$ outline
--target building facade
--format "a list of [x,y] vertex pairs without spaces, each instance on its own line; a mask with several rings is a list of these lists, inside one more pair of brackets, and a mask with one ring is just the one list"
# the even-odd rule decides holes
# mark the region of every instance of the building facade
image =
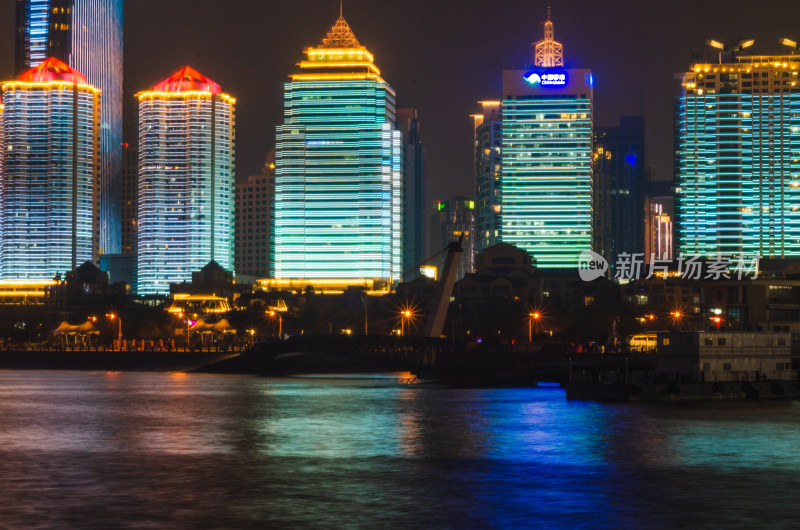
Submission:
[[0,242],[0,280],[49,280],[59,273],[63,275],[86,261],[97,261],[95,235],[96,189],[100,126],[100,91],[87,83],[83,75],[57,59],[49,58],[36,67],[23,73],[17,81],[6,82],[2,86],[4,108],[2,124],[4,144],[3,178],[0,182],[0,217],[3,221]]
[[697,63],[683,74],[681,95],[677,105],[676,158],[677,187],[676,202],[676,236],[679,252],[688,255],[759,255],[767,257],[800,257],[800,104],[800,56],[742,56],[735,58],[729,53],[721,53],[719,63]]
[[245,182],[235,183],[235,269],[239,277],[248,276],[258,279],[268,278],[269,272],[271,241],[270,237],[271,209],[275,179],[275,149],[269,155],[260,175],[249,176]]
[[121,234],[121,253],[128,255],[135,255],[137,247],[138,192],[138,151],[131,148],[126,142],[123,147],[121,210],[122,229]]
[[427,232],[425,228],[426,183],[425,178],[425,153],[420,132],[419,118],[417,109],[404,108],[397,111],[397,126],[402,135],[403,175],[403,251],[402,272],[404,281],[409,281],[419,276],[418,267],[425,258]]
[[619,126],[594,128],[593,177],[593,224],[594,250],[605,257],[613,267],[620,253],[645,253],[645,199],[647,179],[647,166],[645,161],[644,120],[643,116],[621,117]]
[[497,240],[497,219],[500,209],[501,146],[502,140],[500,114],[500,101],[481,101],[482,112],[472,116],[474,120],[474,143],[475,153],[474,160],[476,197],[475,224],[475,247],[478,252],[495,244]]
[[463,197],[457,197],[450,200],[435,202],[431,217],[431,248],[429,254],[432,256],[439,255],[436,265],[440,271],[443,267],[446,254],[441,253],[450,242],[459,240],[463,235],[462,246],[462,252],[456,277],[456,281],[473,272],[475,263],[475,200]]
[[98,252],[102,254],[120,253],[120,201],[122,170],[122,126],[123,0],[17,0],[15,65],[18,73],[33,67],[50,57],[56,58],[85,75],[88,83],[100,90],[102,95],[100,110],[100,141],[97,222]]
[[651,256],[656,259],[661,260],[671,260],[674,258],[673,251],[673,235],[672,218],[667,211],[665,205],[672,198],[666,197],[646,197],[645,202],[645,231],[644,229],[645,241],[644,251],[646,263],[650,263]]
[[275,179],[273,276],[277,279],[334,279],[351,280],[360,285],[366,278],[398,281],[402,273],[402,158],[401,135],[396,127],[394,91],[381,76],[371,53],[359,43],[341,15],[321,43],[307,49],[299,70],[284,86],[284,123],[277,127],[276,175]]
[[[564,69],[561,45],[553,40],[553,26],[549,19],[545,24],[545,39],[534,45],[534,66],[526,70],[503,70],[501,105],[501,176],[499,184],[500,211],[497,218],[498,241],[513,245],[531,254],[540,268],[577,268],[579,252],[592,248],[592,144],[593,80],[589,69]],[[540,49],[550,50],[549,54],[539,54]]]
[[137,293],[143,295],[168,293],[170,284],[189,281],[192,273],[213,260],[228,271],[233,269],[234,146],[235,100],[221,91],[220,85],[189,67],[184,67],[149,91],[139,93],[138,216]]

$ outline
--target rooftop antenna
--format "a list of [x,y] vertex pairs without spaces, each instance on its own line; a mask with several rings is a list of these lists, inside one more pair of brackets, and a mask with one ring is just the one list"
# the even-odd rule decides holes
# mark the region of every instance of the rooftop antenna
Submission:
[[554,40],[554,29],[551,17],[551,6],[548,1],[547,8],[547,19],[544,24],[544,38],[532,45],[535,66],[548,67],[563,66],[563,48],[562,44]]
[[340,17],[344,16],[343,15],[343,0],[340,0]]

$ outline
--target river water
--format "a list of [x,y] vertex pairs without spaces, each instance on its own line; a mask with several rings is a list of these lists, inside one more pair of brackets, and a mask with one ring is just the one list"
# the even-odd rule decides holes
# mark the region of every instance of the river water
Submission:
[[0,527],[165,528],[364,527],[483,528],[526,527],[611,528],[792,528],[800,524],[800,402],[715,403],[672,406],[568,402],[560,389],[453,389],[408,385],[396,376],[274,379],[190,374],[0,371]]

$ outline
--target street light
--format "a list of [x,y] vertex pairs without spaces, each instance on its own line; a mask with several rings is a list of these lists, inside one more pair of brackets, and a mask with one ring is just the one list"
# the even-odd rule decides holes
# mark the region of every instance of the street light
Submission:
[[119,320],[118,321],[118,339],[120,342],[120,347],[121,349],[122,333],[122,320],[119,316],[114,313],[110,313],[105,315],[112,321],[115,319]]
[[529,313],[529,331],[528,335],[529,343],[533,342],[532,341],[532,325],[533,321],[536,321],[538,326],[538,322],[541,317],[541,315],[538,311],[534,311],[534,312]]
[[670,313],[671,316],[673,321],[673,325],[679,330],[680,330],[680,324],[683,317],[684,316],[682,312],[678,310],[675,310]]
[[271,310],[267,312],[268,316],[272,319],[273,318],[277,315],[278,317],[279,327],[279,331],[278,336],[280,337],[282,334],[282,315],[281,315],[274,310]]
[[401,323],[401,335],[405,336],[405,324],[407,320],[411,318],[412,313],[408,310],[407,309],[402,311],[401,316],[402,314]]

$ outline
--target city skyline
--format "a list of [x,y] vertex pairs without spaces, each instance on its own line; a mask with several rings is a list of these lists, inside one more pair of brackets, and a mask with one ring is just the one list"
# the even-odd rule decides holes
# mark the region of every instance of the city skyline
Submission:
[[[501,70],[526,61],[530,44],[540,38],[547,2],[499,2],[492,6],[491,17],[482,16],[488,11],[478,2],[467,1],[455,6],[410,1],[402,11],[360,0],[350,0],[344,4],[344,14],[361,41],[370,47],[385,74],[398,92],[398,105],[419,108],[428,157],[428,200],[460,194],[472,194],[471,115],[478,101],[499,90]],[[135,92],[172,72],[176,64],[187,64],[212,74],[239,99],[237,180],[258,172],[267,152],[274,144],[274,126],[280,122],[282,85],[298,60],[296,51],[312,44],[335,20],[339,5],[329,0],[313,2],[313,7],[233,2],[223,17],[208,17],[216,2],[173,0],[167,3],[139,0],[125,5],[125,142],[134,139],[136,111]],[[567,65],[591,68],[595,75],[595,125],[614,126],[621,115],[637,115],[643,88],[647,143],[656,179],[665,180],[672,176],[672,101],[680,93],[674,75],[685,70],[693,51],[713,54],[703,41],[713,38],[727,43],[754,37],[757,53],[783,53],[779,38],[800,38],[790,21],[800,16],[800,5],[790,1],[774,2],[769,9],[743,15],[731,2],[714,1],[696,5],[684,0],[654,9],[617,2],[598,4],[583,0],[554,3],[552,17],[557,27],[557,39],[568,44]],[[1,0],[0,5],[0,74],[13,79],[14,0]],[[241,72],[252,69],[257,72],[256,81]],[[170,53],[162,51],[165,38],[169,40]]]

